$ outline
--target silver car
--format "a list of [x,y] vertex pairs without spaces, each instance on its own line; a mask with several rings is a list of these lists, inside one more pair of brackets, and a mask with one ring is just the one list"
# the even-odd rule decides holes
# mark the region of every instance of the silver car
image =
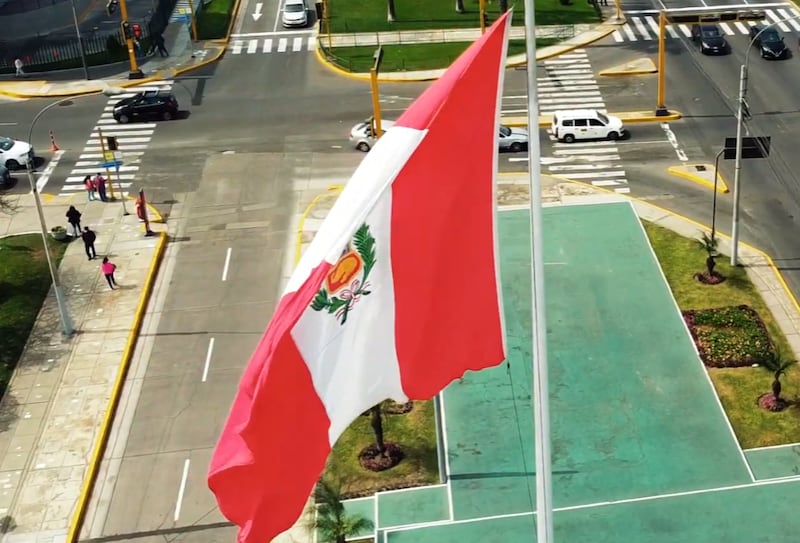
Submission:
[[499,150],[502,151],[518,152],[527,150],[529,139],[529,134],[527,130],[522,128],[510,127],[504,125],[500,125],[499,130]]

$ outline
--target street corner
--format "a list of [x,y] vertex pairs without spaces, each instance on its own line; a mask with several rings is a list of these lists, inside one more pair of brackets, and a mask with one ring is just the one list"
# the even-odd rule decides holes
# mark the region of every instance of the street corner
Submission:
[[0,81],[0,96],[8,99],[17,100],[23,100],[42,96],[41,91],[47,85],[47,81],[41,80],[31,80],[29,81]]
[[602,70],[599,73],[600,76],[611,77],[616,77],[642,75],[647,75],[657,73],[657,68],[652,59],[647,57],[637,59]]
[[227,41],[219,40],[211,40],[203,43],[201,47],[198,47],[193,50],[191,57],[186,63],[180,66],[173,66],[170,70],[171,74],[168,78],[173,78],[193,71],[204,67],[214,63],[221,59],[225,52],[227,45]]
[[350,72],[338,66],[328,58],[321,45],[317,41],[317,45],[314,49],[315,56],[319,64],[330,71],[339,76],[359,81],[369,81],[370,79],[369,74],[359,74]]
[[707,164],[699,163],[697,164],[685,164],[669,167],[667,171],[671,175],[690,181],[713,191],[715,187],[716,180],[716,192],[725,194],[729,193],[729,189],[721,174],[715,175],[715,168],[713,164]]

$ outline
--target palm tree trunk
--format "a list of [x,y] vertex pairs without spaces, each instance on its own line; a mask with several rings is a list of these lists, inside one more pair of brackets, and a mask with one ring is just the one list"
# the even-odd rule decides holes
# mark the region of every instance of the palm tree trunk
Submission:
[[396,15],[394,0],[387,0],[387,4],[388,16],[387,18],[389,22],[395,22],[397,18]]
[[772,389],[773,395],[776,400],[780,400],[780,395],[782,391],[782,385],[780,381],[778,376],[776,375],[772,384]]
[[457,13],[464,13],[465,9],[463,0],[456,0],[456,8]]
[[382,423],[381,404],[377,404],[371,408],[371,425],[375,436],[377,449],[382,455],[385,451],[385,447]]

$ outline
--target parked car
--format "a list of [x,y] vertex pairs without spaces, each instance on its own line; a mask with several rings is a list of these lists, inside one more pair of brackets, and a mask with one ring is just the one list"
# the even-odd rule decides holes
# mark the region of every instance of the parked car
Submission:
[[307,11],[304,0],[285,0],[282,13],[282,22],[283,26],[288,28],[293,27],[305,27],[308,23]]
[[529,140],[529,134],[526,129],[514,127],[509,127],[504,125],[500,125],[499,130],[499,150],[504,151],[519,152],[527,149]]
[[699,44],[701,53],[709,55],[712,54],[726,54],[729,50],[729,46],[722,33],[719,26],[715,24],[694,24],[691,29],[691,37],[692,41]]
[[113,118],[118,122],[124,124],[132,121],[151,120],[170,120],[175,118],[180,110],[175,96],[171,92],[160,90],[152,90],[139,93],[131,97],[120,100],[113,108]]
[[568,143],[572,143],[577,140],[605,139],[616,140],[626,136],[627,132],[620,118],[611,115],[607,115],[595,109],[586,109],[584,110],[562,110],[554,112],[551,124],[551,133],[559,140]]
[[749,36],[754,45],[760,50],[761,57],[765,59],[783,59],[787,58],[789,51],[784,41],[784,37],[779,34],[777,30],[771,27],[765,27],[756,25],[749,28]]
[[15,170],[21,168],[27,167],[28,159],[33,160],[35,155],[32,146],[28,143],[17,140],[4,136],[0,136],[0,164],[2,164],[9,170]]
[[13,180],[8,169],[4,165],[0,165],[0,190],[11,186]]

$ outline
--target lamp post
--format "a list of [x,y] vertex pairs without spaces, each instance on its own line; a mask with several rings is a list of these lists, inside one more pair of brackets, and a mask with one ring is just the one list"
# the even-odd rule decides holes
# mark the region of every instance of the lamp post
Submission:
[[71,0],[71,6],[73,17],[74,24],[77,36],[77,37],[81,59],[85,77],[86,81],[90,79],[90,77],[87,60],[86,58],[84,45],[82,39],[80,28],[76,11],[75,0]]
[[[39,220],[46,259],[50,274],[57,303],[63,336],[71,336],[74,330],[72,321],[69,315],[63,290],[60,284],[58,273],[49,249],[46,223],[39,192],[33,173],[34,169],[33,152],[28,155],[26,166],[27,174]],[[31,142],[35,125],[41,116],[49,110],[72,99],[68,97],[61,99],[46,106],[35,115],[31,123],[27,142]],[[119,90],[109,88],[101,92],[104,94],[109,95],[120,94]]]
[[750,41],[746,49],[745,60],[740,69],[739,92],[737,111],[737,122],[735,156],[732,226],[731,230],[732,246],[730,263],[733,267],[738,265],[739,219],[740,181],[743,142],[744,114],[747,107],[746,99],[749,56],[752,46],[764,31],[786,21],[800,18],[800,16],[793,16],[782,20],[773,22],[764,26]]

